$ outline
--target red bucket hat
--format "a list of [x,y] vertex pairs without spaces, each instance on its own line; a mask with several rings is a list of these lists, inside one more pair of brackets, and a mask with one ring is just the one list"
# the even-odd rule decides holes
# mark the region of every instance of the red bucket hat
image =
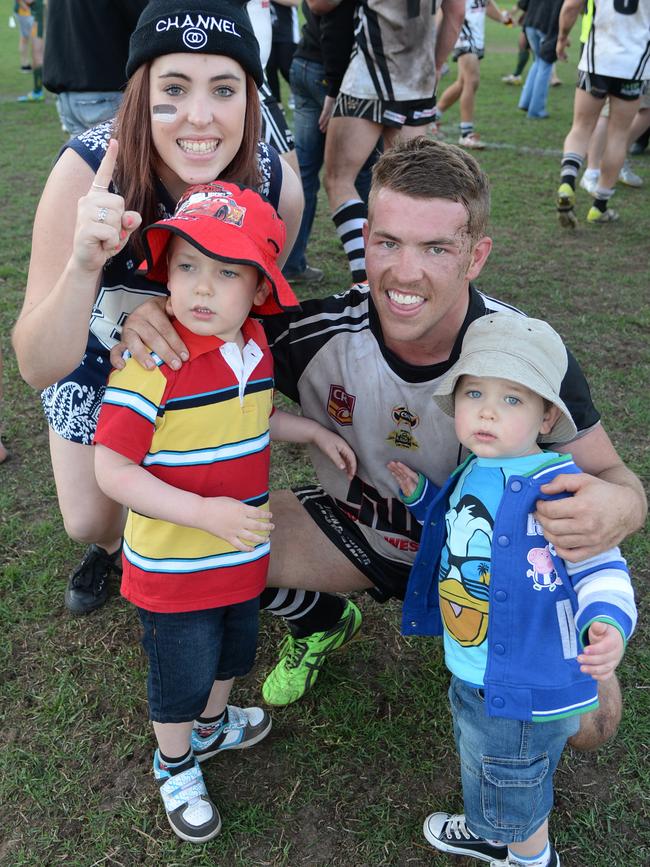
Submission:
[[219,181],[190,187],[180,200],[173,217],[154,223],[145,229],[143,235],[146,258],[140,269],[146,270],[148,279],[163,283],[167,283],[167,250],[172,234],[182,237],[205,255],[228,262],[252,265],[260,271],[271,290],[263,304],[252,308],[254,313],[265,315],[301,309],[299,302],[277,264],[277,258],[284,246],[286,235],[285,226],[273,207],[254,190]]

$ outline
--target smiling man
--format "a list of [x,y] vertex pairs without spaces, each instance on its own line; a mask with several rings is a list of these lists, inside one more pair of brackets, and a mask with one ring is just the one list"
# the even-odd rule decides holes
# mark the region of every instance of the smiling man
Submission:
[[[337,296],[304,302],[300,313],[272,318],[265,325],[274,357],[277,388],[301,405],[302,412],[341,434],[358,454],[357,476],[349,483],[314,452],[311,456],[320,484],[291,492],[276,492],[272,498],[276,519],[268,586],[262,598],[263,608],[287,617],[292,632],[278,664],[264,683],[263,696],[269,704],[289,704],[312,686],[328,653],[346,643],[360,627],[360,614],[352,603],[331,593],[367,590],[377,601],[403,597],[410,566],[417,550],[420,530],[399,499],[386,464],[392,460],[409,461],[440,485],[464,456],[450,421],[431,399],[436,384],[458,358],[464,335],[471,322],[484,314],[514,309],[480,292],[471,284],[484,267],[493,243],[486,235],[490,201],[487,178],[473,157],[460,148],[420,138],[401,144],[381,157],[374,170],[365,237],[368,285],[360,284]],[[539,503],[536,515],[547,538],[567,560],[585,558],[617,542],[642,525],[646,501],[639,481],[623,464],[605,432],[578,363],[571,357],[561,393],[573,416],[579,436],[564,447],[585,471],[581,485],[566,477],[556,480],[547,493],[572,492],[573,498]],[[591,748],[615,730],[620,710],[617,685],[612,683],[598,718],[586,720],[577,747]]]
[[[357,473],[350,482],[312,450],[318,484],[297,490],[273,492],[271,502],[275,521],[268,581],[261,602],[262,608],[286,618],[291,630],[279,661],[264,683],[263,696],[270,705],[286,705],[300,698],[314,683],[328,654],[346,644],[360,627],[361,614],[351,601],[333,594],[365,590],[379,601],[403,597],[421,531],[402,502],[386,464],[401,459],[440,485],[464,457],[451,421],[431,399],[437,382],[456,361],[469,323],[485,314],[514,309],[479,292],[471,283],[481,272],[493,244],[486,235],[489,212],[489,181],[474,158],[461,148],[420,138],[398,145],[382,156],[374,168],[365,238],[368,281],[338,295],[303,302],[301,312],[273,317],[264,322],[275,365],[276,387],[300,405],[303,413],[341,435],[357,453]],[[563,559],[581,560],[615,545],[644,522],[646,502],[640,482],[623,464],[605,432],[578,364],[571,356],[560,394],[573,416],[579,437],[559,449],[570,451],[585,473],[579,477],[558,476],[545,493],[571,492],[574,497],[539,503],[535,516]],[[592,747],[615,731],[621,707],[615,680],[597,716],[585,714],[579,747]],[[123,334],[136,358],[143,348],[132,331],[141,331],[141,315],[133,314]],[[177,354],[181,350],[162,315],[157,325]],[[151,347],[168,361],[176,358],[162,339]]]

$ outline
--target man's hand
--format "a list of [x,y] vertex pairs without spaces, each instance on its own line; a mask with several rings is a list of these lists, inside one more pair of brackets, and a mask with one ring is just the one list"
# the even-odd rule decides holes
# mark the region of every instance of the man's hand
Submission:
[[558,60],[566,62],[568,61],[567,49],[570,47],[571,43],[569,36],[560,34],[557,39],[556,46],[556,52]]
[[335,103],[336,101],[334,97],[330,96],[325,96],[321,113],[318,122],[319,129],[321,133],[325,134],[334,109]]
[[270,533],[275,528],[271,522],[272,512],[251,506],[230,497],[203,498],[200,510],[200,516],[197,526],[201,529],[223,539],[239,551],[246,552],[253,551],[255,546],[267,541]]
[[110,358],[112,366],[116,369],[122,369],[125,364],[122,355],[125,349],[146,369],[153,369],[155,364],[150,355],[151,349],[174,370],[180,369],[182,362],[188,360],[189,354],[181,338],[173,327],[167,314],[167,299],[162,297],[144,302],[128,317],[122,329],[122,341],[112,348]]
[[577,657],[582,672],[591,675],[595,680],[600,681],[610,679],[623,657],[624,649],[624,643],[622,635],[616,627],[608,623],[596,621],[588,628],[589,644],[585,648],[584,652]]
[[630,500],[630,488],[602,480],[584,473],[580,474],[561,474],[540,488],[543,493],[549,495],[568,493],[573,495],[554,501],[538,500],[535,517],[542,527],[546,539],[553,544],[559,556],[572,562],[586,559],[617,545],[628,535],[629,529],[625,520]]
[[355,453],[346,441],[341,437],[323,426],[319,425],[313,436],[312,441],[339,469],[345,472],[349,480],[353,479],[356,472],[357,461]]

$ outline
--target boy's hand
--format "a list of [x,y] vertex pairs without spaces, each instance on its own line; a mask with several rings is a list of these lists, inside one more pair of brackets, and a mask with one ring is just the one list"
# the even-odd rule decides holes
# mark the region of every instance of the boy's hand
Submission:
[[417,473],[404,464],[398,461],[392,461],[387,464],[387,467],[398,484],[402,492],[408,497],[412,496],[418,484],[419,476]]
[[621,634],[617,628],[610,624],[596,621],[589,628],[588,635],[590,643],[577,658],[582,672],[590,675],[597,681],[610,678],[623,657],[624,649],[624,642]]
[[257,507],[251,506],[229,497],[203,498],[199,528],[223,539],[239,551],[246,552],[252,551],[256,545],[267,541],[270,533],[275,528],[271,521],[272,513]]
[[120,251],[126,244],[130,235],[141,223],[141,216],[136,211],[127,211],[122,197],[109,191],[118,153],[118,141],[111,139],[105,155],[100,165],[94,180],[87,194],[79,199],[73,247],[72,259],[80,269],[94,273],[101,271],[108,259]]
[[314,433],[312,441],[338,468],[346,473],[348,479],[352,480],[356,472],[357,463],[355,453],[345,440],[340,436],[318,424],[318,428]]

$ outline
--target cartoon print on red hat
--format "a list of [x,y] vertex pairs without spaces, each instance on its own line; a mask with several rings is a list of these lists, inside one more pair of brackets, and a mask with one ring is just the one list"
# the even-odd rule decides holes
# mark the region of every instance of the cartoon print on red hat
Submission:
[[247,209],[233,201],[233,193],[219,184],[202,185],[199,190],[193,191],[185,198],[180,201],[175,214],[175,219],[190,219],[202,216],[212,216],[222,221],[238,227],[242,226]]

